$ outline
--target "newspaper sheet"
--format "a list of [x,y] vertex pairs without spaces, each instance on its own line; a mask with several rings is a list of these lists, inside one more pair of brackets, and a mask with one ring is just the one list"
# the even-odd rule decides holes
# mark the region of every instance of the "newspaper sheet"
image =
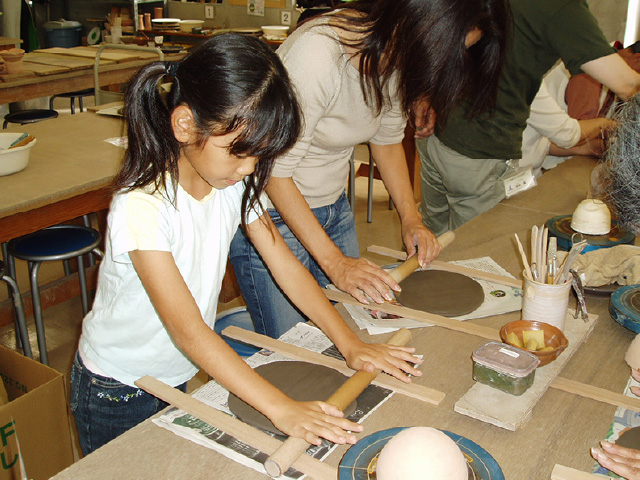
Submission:
[[[478,309],[464,316],[455,317],[455,319],[462,321],[475,318],[481,318],[516,311],[522,309],[522,290],[518,288],[475,278],[484,290],[485,298],[483,303]],[[359,306],[345,304],[345,308],[352,317],[360,329],[366,329],[372,335],[391,332],[400,328],[415,328],[428,326],[422,322]],[[490,257],[483,257],[474,259],[447,262],[453,264],[511,278],[515,278]],[[389,270],[395,268],[396,264],[384,267]]]
[[[176,408],[171,408],[164,414],[153,420],[156,424],[184,438],[217,451],[231,459],[266,475],[263,464],[269,455],[248,445],[189,414]],[[301,347],[336,358],[342,358],[334,345],[320,330],[306,324],[300,323],[280,337],[281,341]],[[371,384],[358,398],[356,411],[347,418],[359,423],[381,405],[392,395],[393,391]],[[214,381],[210,381],[195,392],[193,397],[212,407],[232,415],[227,403],[229,392]],[[275,361],[290,361],[291,359],[279,354],[264,349],[245,359],[252,368]],[[320,446],[312,446],[307,450],[308,454],[321,460],[327,457],[337,446],[325,440]],[[293,479],[303,478],[304,474],[290,467],[282,478]],[[334,392],[328,392],[328,396]]]

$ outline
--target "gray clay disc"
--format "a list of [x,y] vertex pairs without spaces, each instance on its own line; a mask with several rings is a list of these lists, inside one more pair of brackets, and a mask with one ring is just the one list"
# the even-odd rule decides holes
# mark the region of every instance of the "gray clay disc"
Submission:
[[475,280],[459,273],[437,270],[415,271],[400,283],[402,290],[396,297],[400,303],[406,307],[448,317],[456,317],[470,313],[477,309],[484,302],[484,292],[482,286]]
[[640,427],[634,427],[627,430],[623,431],[618,439],[615,443],[618,445],[628,448],[639,450],[640,448]]
[[[295,361],[271,362],[256,368],[256,372],[291,398],[298,401],[325,401],[349,378],[335,370],[321,365]],[[230,392],[228,403],[230,411],[244,422],[253,426],[280,435],[284,435],[271,422],[268,418]],[[355,401],[347,407],[344,413],[345,417],[353,414],[356,408]]]

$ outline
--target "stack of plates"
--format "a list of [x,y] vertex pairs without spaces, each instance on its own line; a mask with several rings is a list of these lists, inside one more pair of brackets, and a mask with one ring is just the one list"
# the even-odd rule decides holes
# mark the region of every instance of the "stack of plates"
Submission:
[[630,285],[618,289],[612,294],[609,307],[610,314],[615,321],[630,330],[636,333],[640,333],[640,285]]
[[180,27],[180,19],[174,18],[159,18],[157,19],[152,19],[152,24],[154,29],[165,31],[179,31]]

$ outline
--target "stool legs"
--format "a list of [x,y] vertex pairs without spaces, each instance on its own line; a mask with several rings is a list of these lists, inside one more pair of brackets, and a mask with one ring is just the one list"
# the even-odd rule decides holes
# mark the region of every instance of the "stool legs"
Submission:
[[37,336],[37,340],[40,353],[40,360],[42,364],[49,365],[46,345],[46,341],[42,313],[39,288],[38,283],[38,273],[42,262],[28,262],[28,264],[30,275],[30,283],[34,318]]

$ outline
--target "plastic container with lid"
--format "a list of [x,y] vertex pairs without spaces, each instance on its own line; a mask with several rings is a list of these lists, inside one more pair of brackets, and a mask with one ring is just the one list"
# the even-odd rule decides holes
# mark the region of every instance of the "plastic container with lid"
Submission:
[[47,35],[48,45],[50,47],[59,47],[68,48],[82,45],[81,44],[82,25],[80,22],[61,19],[57,21],[50,21],[44,24]]
[[480,347],[473,353],[472,358],[474,363],[473,372],[473,377],[477,381],[516,396],[521,395],[533,384],[536,369],[540,361],[534,354],[500,342],[489,342]]

